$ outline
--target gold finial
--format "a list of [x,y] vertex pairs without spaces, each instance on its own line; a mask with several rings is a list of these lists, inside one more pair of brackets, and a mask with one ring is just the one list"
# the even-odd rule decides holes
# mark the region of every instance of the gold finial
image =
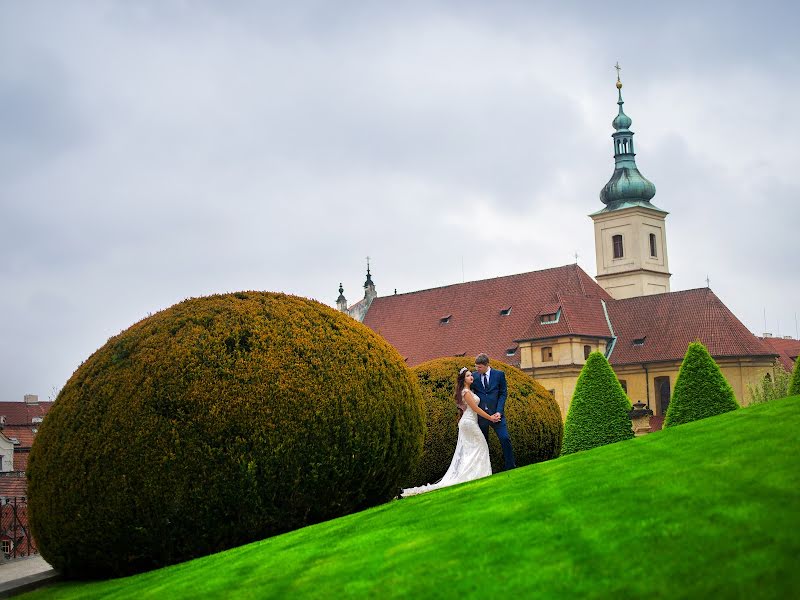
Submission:
[[614,68],[617,70],[617,80],[616,85],[617,89],[621,89],[622,88],[622,84],[620,78],[620,74],[621,68],[619,65],[618,60]]

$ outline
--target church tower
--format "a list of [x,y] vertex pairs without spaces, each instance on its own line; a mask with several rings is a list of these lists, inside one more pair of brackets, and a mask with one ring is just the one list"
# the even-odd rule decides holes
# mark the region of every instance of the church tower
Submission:
[[632,132],[630,128],[632,120],[623,112],[622,85],[617,64],[618,76],[617,81],[619,113],[611,123],[616,132],[612,134],[614,148],[615,170],[610,180],[600,192],[600,199],[606,206],[601,210],[590,215],[594,222],[597,269],[596,280],[613,298],[620,299],[666,292],[670,292],[665,226],[665,218],[668,213],[650,203],[656,192],[655,186],[640,173],[636,165]]

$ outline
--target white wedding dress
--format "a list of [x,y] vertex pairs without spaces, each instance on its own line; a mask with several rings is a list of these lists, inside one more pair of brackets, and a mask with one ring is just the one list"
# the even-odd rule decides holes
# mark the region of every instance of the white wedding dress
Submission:
[[[476,414],[466,403],[466,407],[458,425],[459,431],[455,452],[449,468],[442,479],[436,483],[428,484],[403,490],[401,496],[406,497],[431,491],[488,476],[492,474],[488,446],[485,438],[479,427]],[[473,394],[474,399],[477,405],[480,400]],[[465,389],[463,394],[472,392]]]

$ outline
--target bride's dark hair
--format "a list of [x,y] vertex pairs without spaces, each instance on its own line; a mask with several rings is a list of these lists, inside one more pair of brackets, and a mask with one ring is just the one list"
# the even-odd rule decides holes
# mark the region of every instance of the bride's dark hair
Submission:
[[459,412],[459,420],[467,408],[466,403],[463,398],[462,393],[465,388],[465,381],[466,375],[471,371],[465,367],[460,370],[457,381],[454,397],[457,408]]

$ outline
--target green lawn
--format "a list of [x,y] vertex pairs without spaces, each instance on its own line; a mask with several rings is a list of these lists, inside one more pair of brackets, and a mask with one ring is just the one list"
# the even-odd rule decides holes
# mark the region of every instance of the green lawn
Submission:
[[760,405],[451,488],[403,500],[197,560],[132,577],[102,582],[55,584],[25,597],[91,598],[190,597],[425,597],[494,596],[552,598],[800,598],[800,471],[798,467],[798,434],[800,430],[800,396]]

